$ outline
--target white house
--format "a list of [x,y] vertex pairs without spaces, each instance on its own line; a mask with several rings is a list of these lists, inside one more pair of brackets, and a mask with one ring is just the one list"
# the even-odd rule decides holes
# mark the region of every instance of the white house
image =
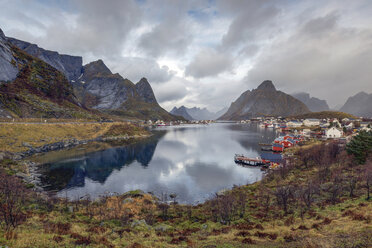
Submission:
[[313,126],[319,126],[320,124],[320,120],[318,119],[306,119],[303,121],[303,125],[310,127]]
[[326,137],[329,138],[338,138],[342,137],[343,133],[343,131],[335,127],[330,127],[332,128],[327,129],[325,133]]
[[360,127],[369,127],[367,126],[371,124],[368,122],[360,122]]
[[334,125],[332,126],[341,127],[341,124],[338,119],[334,118],[336,119],[331,119],[329,123],[332,124]]
[[298,121],[290,121],[286,123],[287,127],[301,127],[302,125],[302,123]]
[[348,122],[350,123],[345,123],[344,127],[349,130],[353,129],[354,127],[354,123],[352,122]]
[[301,133],[304,137],[310,137],[311,135],[311,130],[309,129],[303,129]]

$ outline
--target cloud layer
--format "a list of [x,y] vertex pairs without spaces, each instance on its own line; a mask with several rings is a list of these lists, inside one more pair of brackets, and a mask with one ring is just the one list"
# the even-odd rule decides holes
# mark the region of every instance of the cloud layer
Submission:
[[301,91],[305,91],[314,96],[325,99],[333,106],[344,102],[347,97],[360,91],[372,92],[370,80],[370,67],[372,60],[372,20],[370,16],[372,4],[369,0],[359,0],[351,1],[346,4],[336,0],[321,1],[259,0],[224,0],[206,1],[143,0],[111,1],[89,0],[46,1],[42,0],[29,1],[25,0],[0,0],[0,19],[1,27],[6,35],[33,42],[44,48],[70,54],[83,56],[85,63],[101,58],[112,70],[135,82],[142,77],[147,77],[154,88],[155,94],[160,103],[169,110],[175,105],[207,107],[213,112],[228,105],[245,90],[254,88],[264,79],[272,79],[279,89],[289,93]]

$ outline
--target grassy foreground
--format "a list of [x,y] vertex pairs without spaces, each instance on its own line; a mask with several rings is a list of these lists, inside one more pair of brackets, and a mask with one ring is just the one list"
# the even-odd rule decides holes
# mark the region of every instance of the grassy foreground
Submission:
[[[18,221],[14,227],[2,221],[3,229],[0,229],[0,245],[6,245],[10,247],[209,247],[351,247],[372,247],[372,201],[368,194],[372,181],[372,160],[370,156],[364,164],[355,163],[354,157],[346,153],[345,148],[334,142],[329,142],[298,149],[282,168],[271,172],[261,181],[254,184],[236,187],[229,191],[218,195],[202,204],[195,206],[177,204],[175,195],[157,197],[140,191],[134,191],[121,195],[107,195],[93,201],[88,198],[71,201],[64,199],[40,198],[24,189],[17,191],[21,186],[16,183],[17,179],[9,175],[9,168],[17,168],[15,162],[2,163],[0,190],[8,185],[16,185],[13,195],[14,203],[12,209],[18,210],[15,216]],[[8,213],[1,208],[0,213]],[[14,196],[18,191],[18,198]]]
[[15,123],[9,124],[0,124],[0,151],[11,152],[20,152],[28,150],[31,147],[39,147],[47,144],[74,139],[79,140],[83,140],[94,139],[100,137],[113,137],[126,136],[130,137],[141,136],[146,136],[150,134],[143,129],[132,124],[117,122],[113,123],[69,123],[65,124],[61,123],[41,124],[32,123],[28,124]]

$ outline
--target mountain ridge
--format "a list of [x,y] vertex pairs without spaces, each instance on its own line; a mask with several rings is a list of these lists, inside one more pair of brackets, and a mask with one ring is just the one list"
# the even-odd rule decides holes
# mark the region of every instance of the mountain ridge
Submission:
[[309,109],[310,111],[314,112],[329,111],[330,109],[328,105],[326,100],[322,100],[318,98],[314,97],[311,97],[309,93],[301,92],[297,92],[299,93],[294,93],[290,95],[292,96],[304,103]]
[[14,64],[16,60],[12,56],[12,52],[9,51],[10,47],[16,47],[27,54],[44,62],[62,73],[67,79],[73,87],[73,94],[77,96],[78,103],[85,108],[90,108],[121,117],[125,117],[147,119],[157,119],[174,120],[177,118],[170,114],[158,104],[151,86],[147,79],[143,77],[136,85],[116,72],[114,75],[101,59],[89,63],[83,66],[82,56],[72,56],[58,53],[58,52],[46,50],[35,44],[5,36],[0,28],[0,38],[2,43],[0,51],[0,81],[10,81],[15,80],[19,72],[18,68]]
[[9,80],[5,80],[3,69],[0,74],[1,79],[0,88],[0,117],[16,117],[75,118],[73,117],[98,118],[96,114],[89,110],[82,107],[77,100],[74,94],[72,86],[62,72],[56,69],[42,60],[27,53],[10,43],[2,32],[0,32],[0,43],[2,59],[0,62],[0,67],[5,68],[10,65],[14,67],[16,74]]
[[310,112],[310,111],[305,104],[293,97],[283,92],[277,90],[271,80],[265,80],[256,89],[244,91],[230,106],[227,112],[218,119],[223,120],[235,120],[248,119],[253,117],[270,115],[271,116],[285,116],[301,114]]
[[370,94],[367,93],[363,91],[361,91],[353,96],[349,97],[345,103],[340,109],[340,111],[344,112],[360,117],[372,117],[372,93]]

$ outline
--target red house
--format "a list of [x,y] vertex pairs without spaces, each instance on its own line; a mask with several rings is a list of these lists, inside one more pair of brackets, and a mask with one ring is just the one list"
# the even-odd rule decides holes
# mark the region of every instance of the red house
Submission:
[[272,150],[275,152],[283,152],[284,150],[284,149],[283,145],[275,143],[272,145]]
[[294,144],[292,141],[288,140],[284,140],[279,143],[285,147],[283,148],[287,148],[295,146],[294,145]]

